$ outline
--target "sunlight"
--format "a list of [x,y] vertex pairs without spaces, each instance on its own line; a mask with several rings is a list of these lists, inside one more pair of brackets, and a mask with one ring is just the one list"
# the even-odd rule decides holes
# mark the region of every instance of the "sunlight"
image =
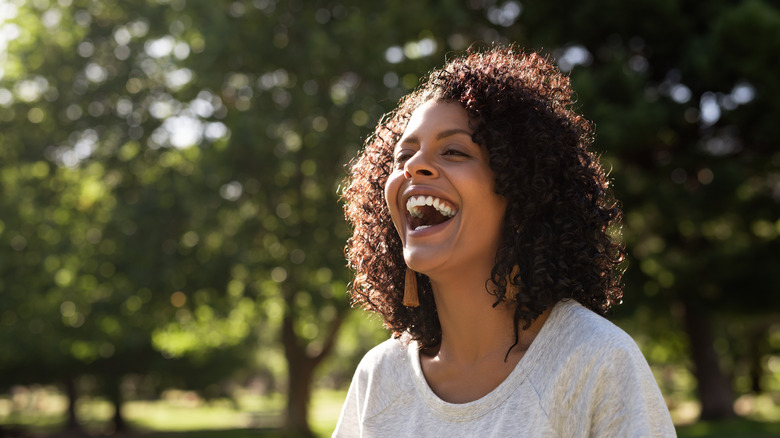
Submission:
[[2,79],[4,75],[4,66],[6,59],[8,43],[18,38],[21,34],[21,30],[19,26],[14,23],[8,23],[7,21],[14,19],[18,13],[18,9],[16,5],[6,0],[0,0],[0,79]]

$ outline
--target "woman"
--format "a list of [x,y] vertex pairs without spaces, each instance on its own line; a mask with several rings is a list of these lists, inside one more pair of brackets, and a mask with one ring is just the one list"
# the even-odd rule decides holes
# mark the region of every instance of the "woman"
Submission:
[[604,172],[591,149],[592,125],[572,110],[570,82],[547,59],[517,51],[514,47],[496,47],[455,59],[429,74],[420,87],[400,101],[398,108],[385,117],[354,162],[344,194],[346,216],[355,229],[346,249],[349,265],[356,273],[352,291],[353,302],[382,315],[394,337],[369,351],[356,370],[334,437],[482,436],[673,436],[675,432],[661,395],[646,362],[631,338],[601,316],[622,298],[619,267],[624,251],[613,235],[621,217]]

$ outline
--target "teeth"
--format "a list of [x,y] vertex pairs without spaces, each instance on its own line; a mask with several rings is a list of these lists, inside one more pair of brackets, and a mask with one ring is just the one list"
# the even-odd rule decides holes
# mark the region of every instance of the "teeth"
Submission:
[[[445,217],[452,217],[455,215],[456,209],[448,205],[440,199],[432,196],[413,196],[408,199],[406,206],[409,213],[412,217],[419,218],[423,216],[422,212],[417,207],[426,205],[434,208]],[[420,230],[420,227],[416,228]]]
[[431,225],[421,225],[417,227],[416,226],[415,231],[417,230],[421,230],[427,228],[431,227],[429,226]]

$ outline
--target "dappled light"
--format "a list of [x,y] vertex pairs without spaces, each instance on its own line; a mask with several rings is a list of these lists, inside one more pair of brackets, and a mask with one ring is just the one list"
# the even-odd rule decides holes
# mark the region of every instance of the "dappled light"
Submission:
[[719,3],[690,10],[661,2],[568,1],[563,3],[475,0],[438,5],[394,0],[377,5],[351,0],[320,2],[270,0],[196,1],[174,0],[0,0],[0,346],[0,433],[19,431],[27,436],[64,429],[100,432],[216,429],[213,436],[331,435],[353,370],[366,351],[389,336],[378,319],[351,308],[346,292],[353,279],[345,265],[344,248],[351,231],[344,222],[341,200],[346,167],[381,118],[433,68],[468,47],[512,42],[550,57],[571,79],[576,109],[596,123],[595,145],[625,212],[621,234],[628,251],[624,301],[610,317],[637,340],[661,388],[681,436],[708,436],[720,427],[732,436],[777,436],[780,419],[780,269],[780,136],[777,64],[780,10],[769,1]]

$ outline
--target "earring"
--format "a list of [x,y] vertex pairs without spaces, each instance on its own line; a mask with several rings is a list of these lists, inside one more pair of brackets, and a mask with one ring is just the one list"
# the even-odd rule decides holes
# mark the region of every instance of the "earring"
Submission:
[[503,300],[510,301],[515,299],[520,290],[520,285],[513,283],[514,278],[519,278],[520,270],[518,265],[514,265],[514,266],[511,272],[507,277],[507,282],[506,291]]
[[405,283],[404,290],[403,305],[409,307],[415,307],[419,306],[418,291],[417,284],[417,280],[416,273],[411,269],[407,267],[405,275]]

